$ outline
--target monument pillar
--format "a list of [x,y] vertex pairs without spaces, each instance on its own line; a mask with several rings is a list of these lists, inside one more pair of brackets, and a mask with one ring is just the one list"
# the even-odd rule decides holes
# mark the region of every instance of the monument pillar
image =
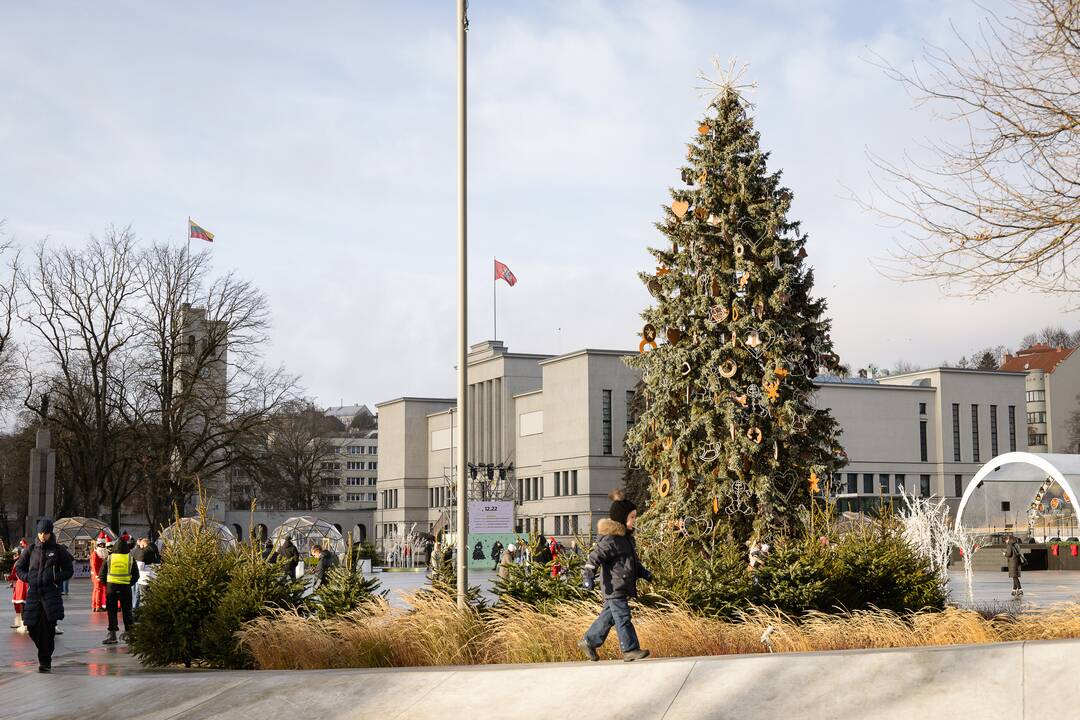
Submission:
[[37,520],[43,516],[52,516],[54,503],[55,487],[55,451],[50,447],[51,435],[49,429],[41,428],[37,430],[35,448],[31,450],[29,473],[29,489],[27,509],[25,535],[31,542],[35,541]]

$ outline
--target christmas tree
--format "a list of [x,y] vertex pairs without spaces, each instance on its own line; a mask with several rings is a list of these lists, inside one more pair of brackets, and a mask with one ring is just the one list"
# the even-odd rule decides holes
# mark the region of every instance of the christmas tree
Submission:
[[651,480],[651,505],[645,523],[702,539],[758,540],[797,529],[815,494],[824,491],[833,470],[844,463],[837,425],[827,410],[817,410],[812,403],[817,373],[838,368],[823,300],[811,296],[813,273],[805,264],[807,238],[788,214],[794,196],[780,184],[780,172],[770,172],[744,98],[731,82],[723,82],[688,147],[688,161],[681,171],[681,186],[671,189],[672,200],[658,226],[670,245],[648,250],[656,257],[656,271],[639,274],[656,302],[645,310],[640,353],[628,362],[643,372],[644,409],[626,437],[631,468],[643,470]]

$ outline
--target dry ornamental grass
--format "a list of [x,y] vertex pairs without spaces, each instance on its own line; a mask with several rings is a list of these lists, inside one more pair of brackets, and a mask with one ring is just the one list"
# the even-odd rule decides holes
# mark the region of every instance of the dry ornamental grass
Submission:
[[[413,610],[394,609],[381,599],[340,618],[318,620],[284,612],[251,621],[238,635],[261,669],[309,669],[366,667],[391,667],[579,661],[584,658],[576,645],[601,608],[593,603],[566,603],[547,614],[528,606],[507,601],[485,612],[459,611],[453,600],[429,596],[405,596]],[[885,611],[869,610],[840,614],[810,613],[797,619],[761,607],[748,610],[733,620],[700,617],[680,607],[634,608],[634,623],[642,643],[656,657],[685,657],[770,652],[801,652],[869,648],[891,648],[1070,638],[1080,638],[1080,604],[1067,604],[1020,616],[999,615],[988,619],[977,611],[954,608],[903,615]],[[602,660],[620,657],[614,631],[599,652]]]

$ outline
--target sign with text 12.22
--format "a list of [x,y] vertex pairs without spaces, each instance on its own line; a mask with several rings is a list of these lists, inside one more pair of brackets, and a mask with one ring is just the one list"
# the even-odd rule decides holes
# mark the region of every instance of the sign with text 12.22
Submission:
[[513,527],[514,511],[513,502],[479,501],[473,501],[468,503],[469,533],[482,533],[486,534],[495,533],[513,533]]

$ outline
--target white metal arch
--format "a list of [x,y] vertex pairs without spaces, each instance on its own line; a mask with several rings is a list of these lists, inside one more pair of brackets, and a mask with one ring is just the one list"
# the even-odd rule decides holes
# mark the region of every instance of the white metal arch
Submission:
[[[966,487],[956,511],[955,529],[960,529],[964,510],[971,496],[983,480],[990,474],[1005,465],[1020,463],[1027,464],[1038,468],[1044,472],[1045,476],[1052,477],[1074,502],[1078,501],[1077,497],[1065,475],[1058,466],[1051,460],[1062,456],[1046,454],[1039,454],[1023,452],[1010,452],[996,457],[984,464]],[[1064,456],[1074,462],[1078,456]]]

